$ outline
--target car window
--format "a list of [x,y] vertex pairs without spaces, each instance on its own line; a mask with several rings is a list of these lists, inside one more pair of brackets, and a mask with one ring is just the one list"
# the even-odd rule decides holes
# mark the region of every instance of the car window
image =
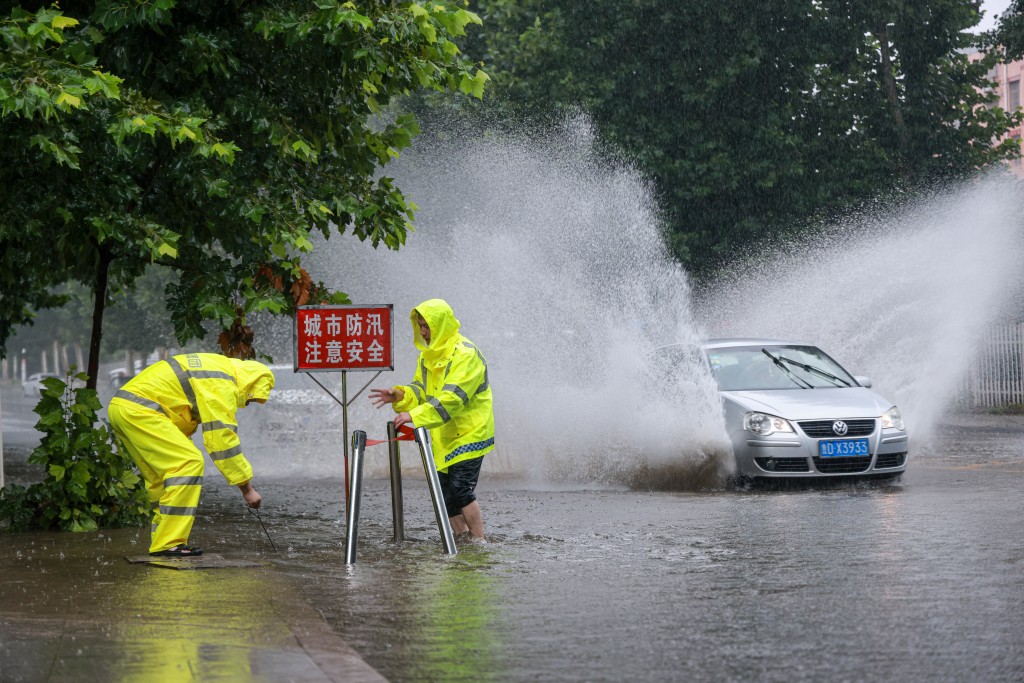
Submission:
[[[857,386],[856,382],[841,366],[819,349],[812,346],[766,346],[712,348],[707,350],[708,361],[720,389],[724,391],[777,390],[795,390],[813,388],[827,388]],[[766,350],[781,361],[781,367],[761,349]],[[838,379],[831,379],[826,375],[831,375]]]

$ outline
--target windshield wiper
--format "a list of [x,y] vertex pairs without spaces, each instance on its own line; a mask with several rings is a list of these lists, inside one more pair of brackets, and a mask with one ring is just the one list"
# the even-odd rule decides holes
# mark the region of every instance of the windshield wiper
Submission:
[[853,387],[850,383],[843,379],[817,367],[794,360],[781,355],[777,359],[796,366],[804,370],[818,375],[826,379],[835,383],[841,383],[848,387]]
[[811,389],[815,388],[808,382],[798,377],[787,367],[781,362],[780,358],[775,356],[762,347],[762,352],[766,355],[793,381],[803,388]]

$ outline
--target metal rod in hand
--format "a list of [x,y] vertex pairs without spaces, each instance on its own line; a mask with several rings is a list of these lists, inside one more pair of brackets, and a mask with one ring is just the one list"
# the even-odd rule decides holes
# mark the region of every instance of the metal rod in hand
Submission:
[[346,523],[345,561],[347,565],[355,564],[358,530],[358,523],[361,498],[362,467],[363,457],[366,446],[366,432],[359,430],[352,433],[352,475],[347,508]]
[[259,513],[255,508],[248,508],[249,512],[255,516],[259,522],[274,552],[277,552],[276,546],[270,536],[268,531],[265,526]]
[[420,427],[415,429],[415,436],[418,443],[438,526],[441,532],[444,549],[446,554],[453,555],[457,553],[453,533],[446,509],[438,475],[434,461],[429,433],[426,428]]
[[394,542],[404,541],[404,522],[400,448],[397,438],[397,429],[393,422],[389,421],[387,427],[391,489],[393,520]]

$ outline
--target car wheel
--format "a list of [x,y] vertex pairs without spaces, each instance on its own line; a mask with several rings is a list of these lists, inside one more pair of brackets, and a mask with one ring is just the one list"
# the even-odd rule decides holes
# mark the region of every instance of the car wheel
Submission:
[[751,489],[754,483],[754,478],[740,474],[732,474],[728,480],[728,485],[732,490],[743,491],[747,491]]

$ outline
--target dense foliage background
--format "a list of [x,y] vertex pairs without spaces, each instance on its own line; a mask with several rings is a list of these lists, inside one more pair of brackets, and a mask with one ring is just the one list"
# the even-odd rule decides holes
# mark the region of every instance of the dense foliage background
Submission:
[[475,0],[486,29],[471,36],[470,50],[483,56],[500,105],[535,118],[580,107],[592,116],[602,139],[637,164],[654,182],[668,220],[667,233],[675,254],[697,274],[711,274],[738,249],[782,231],[800,229],[879,197],[911,193],[952,178],[962,178],[1019,153],[1019,139],[1002,139],[1021,117],[998,108],[986,75],[999,56],[997,50],[972,61],[970,46],[983,42],[968,30],[979,23],[979,3],[960,0],[772,0],[756,3],[739,0],[642,0],[577,2],[573,0]]
[[[670,248],[694,275],[710,278],[741,250],[876,201],[896,201],[1019,155],[1020,113],[1001,110],[987,75],[1002,54],[1021,55],[1020,3],[1014,4],[993,36],[975,36],[980,3],[969,0],[771,0],[757,4],[735,0],[472,0],[465,2],[341,2],[325,0],[127,0],[54,4],[0,2],[0,155],[0,346],[39,309],[77,296],[75,311],[52,318],[71,337],[76,329],[91,327],[90,372],[94,376],[107,304],[115,304],[107,324],[108,345],[146,349],[172,332],[179,342],[203,336],[209,325],[244,331],[245,317],[257,311],[286,312],[298,300],[345,300],[302,269],[301,256],[312,248],[310,232],[349,233],[376,246],[401,247],[416,210],[382,170],[420,131],[412,112],[442,108],[490,125],[538,125],[569,112],[586,112],[608,150],[634,164],[653,181]],[[478,96],[409,98],[424,91]]]

